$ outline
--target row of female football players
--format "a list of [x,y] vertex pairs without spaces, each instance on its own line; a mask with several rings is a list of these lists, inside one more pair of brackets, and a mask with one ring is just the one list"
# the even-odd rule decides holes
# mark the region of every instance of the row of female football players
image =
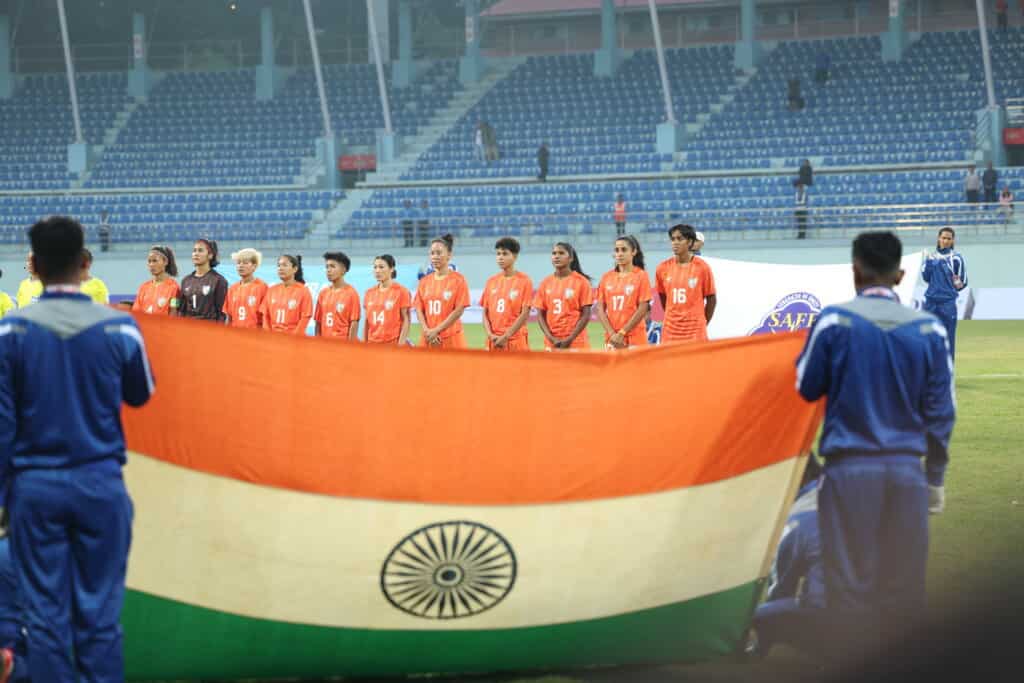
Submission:
[[[270,286],[253,276],[263,257],[253,248],[231,254],[241,280],[230,286],[213,268],[217,265],[217,243],[198,239],[191,254],[195,271],[176,284],[177,269],[173,252],[166,246],[152,246],[147,261],[152,278],[140,287],[132,309],[143,313],[176,315],[225,322],[229,325],[304,336],[311,319],[319,336],[356,342],[362,314],[366,316],[363,340],[372,343],[406,345],[413,308],[422,327],[421,345],[439,348],[466,348],[461,316],[470,304],[470,290],[465,277],[450,266],[455,241],[450,234],[431,240],[429,251],[431,271],[420,279],[415,296],[396,281],[396,259],[387,253],[373,259],[373,272],[377,283],[362,296],[344,280],[352,262],[343,252],[328,252],[323,255],[328,286],[321,289],[315,303],[304,283],[302,257],[286,254],[278,257],[277,272],[280,282]],[[494,247],[499,271],[487,281],[480,298],[488,350],[529,350],[527,322],[532,308],[536,310],[546,349],[587,349],[590,345],[586,328],[593,311],[605,330],[606,348],[621,349],[647,345],[646,321],[650,319],[652,288],[640,243],[633,235],[623,235],[614,240],[614,265],[594,288],[572,244],[557,242],[550,253],[553,270],[535,289],[529,276],[515,268],[521,245],[512,237],[499,238]],[[669,231],[672,255],[656,268],[653,292],[658,295],[665,313],[661,343],[705,340],[716,303],[714,279],[708,263],[693,253],[698,234],[688,225],[675,225]]]

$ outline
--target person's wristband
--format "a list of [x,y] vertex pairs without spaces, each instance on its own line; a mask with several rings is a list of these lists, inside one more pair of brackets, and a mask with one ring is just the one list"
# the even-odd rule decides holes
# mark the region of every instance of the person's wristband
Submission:
[[617,331],[617,334],[622,336],[626,336],[626,332],[622,329],[621,329]]

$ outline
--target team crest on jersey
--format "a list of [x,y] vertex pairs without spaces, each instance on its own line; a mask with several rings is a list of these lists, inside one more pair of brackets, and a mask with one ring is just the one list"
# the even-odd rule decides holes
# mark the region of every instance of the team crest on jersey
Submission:
[[157,299],[157,303],[158,307],[162,307],[166,305],[168,301],[165,297],[161,297]]
[[698,278],[696,277],[691,277],[688,281],[688,286],[691,290],[692,289],[696,288],[698,282]]
[[336,311],[340,313],[344,310],[345,304],[341,302],[340,302],[336,304]]
[[385,302],[384,306],[386,310],[392,310],[394,306],[394,302],[390,300],[389,300]]
[[509,297],[512,301],[513,300],[517,299],[519,295],[519,291],[515,289],[512,289],[509,293]]
[[574,290],[572,289],[566,289],[565,292],[565,298],[567,299],[572,298],[574,294]]
[[209,294],[211,287],[208,285],[204,285],[202,288],[202,293],[205,297]]
[[247,299],[247,304],[250,306],[255,306],[256,302],[256,297],[254,296],[249,296]]
[[292,299],[290,300],[289,300],[287,305],[288,309],[293,310],[297,308],[298,303],[296,300]]
[[626,285],[625,290],[625,294],[628,295],[632,294],[635,288],[633,285]]
[[762,320],[759,326],[750,331],[749,335],[764,334],[772,334],[809,328],[814,323],[822,308],[818,298],[808,292],[795,292],[781,299]]
[[452,294],[449,290],[445,290],[443,293],[443,297],[446,301],[451,299],[452,298]]

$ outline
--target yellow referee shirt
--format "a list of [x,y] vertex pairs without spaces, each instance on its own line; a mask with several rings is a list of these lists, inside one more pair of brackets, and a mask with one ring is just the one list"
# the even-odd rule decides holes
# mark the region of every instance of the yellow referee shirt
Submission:
[[19,285],[16,295],[16,299],[18,308],[24,308],[33,303],[37,302],[43,293],[43,283],[37,279],[25,278]]
[[96,303],[105,305],[109,303],[109,292],[107,287],[103,281],[95,276],[86,281],[81,284],[81,292],[87,295]]
[[0,292],[0,319],[6,316],[7,313],[16,308],[15,304],[6,292]]

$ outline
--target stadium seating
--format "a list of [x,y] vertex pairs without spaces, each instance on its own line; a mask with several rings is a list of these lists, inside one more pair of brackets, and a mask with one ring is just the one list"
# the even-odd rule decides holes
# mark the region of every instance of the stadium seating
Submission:
[[[68,188],[75,177],[67,172],[67,144],[74,142],[74,128],[66,77],[62,75],[34,75],[25,78],[17,88],[13,98],[0,101],[0,190],[48,190]],[[117,112],[124,108],[129,98],[125,93],[128,78],[123,74],[91,74],[78,76],[76,80],[83,134],[86,141],[94,144],[102,142],[105,130],[113,124]]]
[[[664,118],[664,104],[654,52],[642,50],[624,62],[614,79],[604,79],[593,76],[593,54],[532,57],[501,81],[431,148],[403,178],[409,179],[490,178],[537,175],[536,152],[542,141],[547,141],[551,152],[550,171],[552,175],[634,172],[657,172],[672,161],[671,155],[658,155],[655,150],[655,125]],[[732,66],[732,47],[725,45],[667,51],[676,115],[680,121],[693,122],[719,100],[735,82]],[[501,157],[497,162],[485,163],[475,158],[474,129],[480,121],[488,121],[496,130]]]
[[[105,188],[288,185],[298,182],[303,159],[314,156],[314,139],[322,134],[322,117],[312,69],[297,70],[286,82],[281,93],[273,101],[261,102],[255,100],[255,75],[251,69],[226,72],[173,72],[158,83],[145,102],[135,113],[113,147],[105,153],[92,173],[86,187]],[[384,126],[375,72],[371,65],[333,65],[323,68],[333,126],[348,147],[373,144],[376,129]],[[410,89],[390,89],[394,128],[401,134],[414,135],[439,107],[444,106],[458,87],[453,61],[435,63]]]
[[314,210],[326,210],[343,196],[342,192],[319,191],[265,191],[261,192],[226,192],[137,194],[38,196],[0,196],[0,243],[25,243],[25,228],[46,215],[62,214],[73,215],[85,225],[88,239],[96,240],[101,211],[108,211],[112,242],[153,242],[172,241],[202,236],[220,240],[256,240],[299,239],[307,234]]
[[[961,161],[968,158],[972,150],[976,110],[985,106],[984,81],[979,37],[976,31],[929,33],[912,45],[902,62],[883,63],[879,37],[869,37],[787,42],[779,45],[759,68],[757,74],[720,113],[712,117],[695,138],[687,143],[685,160],[677,164],[677,170],[712,170],[769,167],[772,160],[782,158],[788,166],[796,165],[802,157],[823,157],[821,166]],[[1024,91],[1024,29],[991,35],[993,69],[998,99]],[[787,80],[799,78],[807,107],[799,112],[787,109]],[[813,80],[816,57],[822,50],[831,56],[831,79],[823,86]]]

